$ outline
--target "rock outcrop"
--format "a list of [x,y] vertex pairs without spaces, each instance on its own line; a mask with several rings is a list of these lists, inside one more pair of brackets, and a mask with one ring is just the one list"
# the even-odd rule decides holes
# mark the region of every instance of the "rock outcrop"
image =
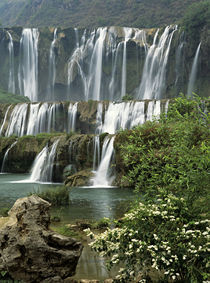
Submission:
[[50,230],[49,229],[50,218],[49,211],[50,204],[37,196],[33,195],[32,196],[23,198],[16,201],[9,213],[8,221],[0,228],[0,271],[8,271],[10,275],[14,278],[28,283],[33,282],[64,282],[65,279],[75,274],[77,263],[81,254],[82,248],[81,243],[77,242],[73,239],[60,235]]

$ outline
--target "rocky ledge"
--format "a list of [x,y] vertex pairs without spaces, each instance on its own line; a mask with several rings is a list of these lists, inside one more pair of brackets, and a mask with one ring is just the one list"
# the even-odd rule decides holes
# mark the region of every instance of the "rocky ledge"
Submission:
[[77,242],[73,239],[60,235],[50,230],[49,231],[50,217],[49,212],[50,204],[37,196],[33,195],[31,196],[17,200],[12,208],[9,212],[9,218],[5,221],[0,221],[0,271],[8,271],[11,276],[15,279],[21,280],[28,283],[35,282],[65,282],[67,278],[74,275],[76,268],[82,249],[81,243]]

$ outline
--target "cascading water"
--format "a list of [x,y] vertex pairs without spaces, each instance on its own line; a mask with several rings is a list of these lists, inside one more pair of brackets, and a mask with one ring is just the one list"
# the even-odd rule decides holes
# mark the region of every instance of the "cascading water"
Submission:
[[54,180],[52,179],[54,162],[56,155],[56,149],[59,142],[59,140],[56,140],[51,147],[45,146],[42,151],[38,154],[34,162],[31,170],[32,172],[29,180],[27,181],[34,182],[39,182],[50,183]]
[[131,37],[132,33],[132,29],[130,28],[124,28],[125,40],[123,44],[124,45],[123,50],[123,55],[122,72],[122,77],[121,94],[121,98],[125,96],[126,92],[126,80],[127,74],[126,70],[127,64],[127,42]]
[[[90,99],[97,100],[110,99],[108,100],[119,99],[126,94],[127,75],[127,43],[131,38],[138,46],[144,46],[146,51],[146,35],[145,31],[131,28],[123,28],[124,37],[120,38],[117,33],[117,28],[113,27],[109,28],[98,28],[97,30],[93,30],[90,34],[85,30],[80,42],[78,38],[78,30],[75,29],[76,46],[68,62],[68,97],[69,99],[79,91],[79,96],[82,92],[82,99],[86,100]],[[111,62],[111,70],[110,75],[104,74],[104,69],[108,61]],[[76,76],[81,82],[79,87],[74,83]]]
[[89,89],[87,97],[96,100],[100,100],[101,98],[100,93],[101,95],[101,89],[102,71],[102,67],[103,53],[104,43],[106,36],[107,32],[107,28],[99,28],[97,31],[96,35],[98,38],[96,41],[93,51],[90,63],[90,68],[89,72],[90,76],[88,82]]
[[165,85],[166,68],[171,44],[173,36],[175,31],[177,31],[177,26],[171,27],[172,26],[167,26],[164,31],[159,40],[158,45],[157,41],[159,30],[156,33],[153,42],[152,46],[149,48],[145,62],[141,82],[136,98],[139,99],[160,99],[164,89]]
[[2,132],[5,126],[6,120],[7,122],[8,113],[12,105],[9,105],[9,106],[6,111],[2,125],[0,129],[0,137],[2,134]]
[[24,104],[17,104],[14,108],[11,114],[8,126],[5,133],[5,136],[9,136],[13,135],[22,136],[25,134],[25,129],[26,121],[28,106],[25,102]]
[[77,107],[78,103],[73,104],[71,103],[69,104],[68,113],[68,132],[75,132],[76,128],[76,123],[77,111]]
[[49,60],[49,68],[48,85],[48,100],[50,100],[54,101],[54,90],[56,74],[55,54],[55,46],[57,38],[57,28],[55,28],[54,33],[53,41],[52,41],[50,49]]
[[114,137],[111,138],[107,137],[106,137],[103,144],[102,151],[101,161],[95,176],[92,181],[93,185],[93,186],[100,187],[100,186],[105,187],[110,186],[113,180],[114,179],[110,178],[110,171],[109,173],[111,159],[113,155],[114,149],[113,145],[114,141]]
[[16,145],[17,141],[15,141],[7,150],[4,156],[1,168],[1,173],[6,173],[4,172],[5,166],[5,164],[8,157],[9,151]]
[[[56,131],[59,132],[76,132],[76,125],[79,125],[81,121],[78,111],[78,106],[80,102],[77,103],[69,103],[68,108],[64,107],[63,103],[29,103],[17,104],[12,111],[9,111],[11,106],[8,107],[4,117],[2,125],[0,129],[0,135],[7,137],[13,135],[21,136],[26,135],[36,135],[39,133],[47,132],[48,133]],[[118,130],[127,128],[129,129],[137,125],[142,124],[146,121],[152,119],[153,115],[160,114],[160,101],[151,101],[147,102],[143,101],[134,101],[130,102],[125,102],[117,103],[109,102],[108,105],[98,102],[95,120],[95,129],[89,131],[98,135],[106,132],[110,134],[115,134]],[[94,145],[96,152],[100,152],[97,148],[99,145],[98,139],[96,139]],[[148,103],[148,110],[146,114],[145,108]],[[98,160],[97,156],[94,160]]]
[[201,46],[201,42],[198,46],[193,62],[191,71],[189,79],[188,87],[187,92],[187,96],[189,97],[191,96],[194,89],[196,79],[198,63],[199,55]]
[[8,88],[8,92],[11,93],[15,94],[15,82],[14,59],[14,49],[13,40],[11,35],[9,31],[7,31],[7,33],[9,37],[9,42],[8,46],[9,54],[9,75]]
[[39,34],[38,29],[32,28],[34,29],[26,28],[22,30],[22,36],[20,42],[20,60],[18,76],[20,93],[28,97],[32,101],[38,101],[38,44]]

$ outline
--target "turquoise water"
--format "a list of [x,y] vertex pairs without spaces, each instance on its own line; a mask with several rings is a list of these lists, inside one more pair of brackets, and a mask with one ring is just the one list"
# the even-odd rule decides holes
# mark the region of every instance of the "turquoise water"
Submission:
[[[73,221],[77,219],[97,220],[104,217],[114,218],[121,217],[123,213],[127,210],[129,203],[134,197],[134,195],[130,189],[121,189],[114,187],[103,188],[89,187],[80,187],[78,188],[73,188],[69,190],[70,198],[70,202],[69,206],[53,209],[53,214],[56,214],[61,217],[64,222]],[[44,191],[50,189],[52,189],[63,184],[50,184],[28,183],[23,181],[29,178],[29,174],[0,174],[0,207],[11,207],[18,198],[27,196],[31,193]]]
[[[61,207],[52,209],[52,215],[59,216],[64,223],[74,222],[76,220],[97,220],[104,217],[115,218],[121,217],[128,208],[130,202],[134,199],[134,195],[130,189],[121,189],[114,187],[103,188],[89,187],[81,187],[77,188],[73,188],[69,190],[70,198],[70,202],[69,206]],[[53,189],[58,186],[62,186],[62,184],[42,184],[28,183],[23,181],[29,178],[29,174],[0,174],[0,208],[7,207],[12,207],[16,199],[27,196],[31,193],[38,191],[45,191],[43,190]],[[102,280],[113,277],[114,272],[111,273],[106,270],[105,264],[105,260],[97,255],[97,254],[91,251],[89,247],[85,245],[77,267],[76,276],[73,278],[82,279],[91,279]]]

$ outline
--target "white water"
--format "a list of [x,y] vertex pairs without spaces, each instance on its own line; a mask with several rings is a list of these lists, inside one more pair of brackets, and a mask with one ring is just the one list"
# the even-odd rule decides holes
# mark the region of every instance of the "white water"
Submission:
[[37,182],[50,183],[54,180],[52,180],[54,161],[56,156],[56,149],[59,142],[57,139],[49,149],[48,145],[44,147],[42,151],[38,154],[34,162],[31,170],[32,172],[29,180],[27,181],[32,182]]
[[89,72],[90,76],[88,80],[88,83],[89,89],[87,97],[96,100],[101,100],[100,93],[101,95],[101,89],[102,69],[102,63],[103,53],[104,43],[106,36],[107,32],[107,28],[99,28],[96,33],[96,35],[98,38],[95,43],[93,51],[90,62],[90,68]]
[[9,106],[6,111],[2,125],[0,129],[0,137],[2,134],[3,130],[5,126],[5,124],[7,120],[8,113],[12,105],[9,105]]
[[17,141],[15,141],[7,150],[4,156],[1,168],[1,173],[5,173],[4,170],[6,161],[8,157],[9,151],[16,145]]
[[56,74],[55,54],[55,51],[54,51],[57,38],[57,28],[55,28],[54,31],[54,35],[53,40],[50,47],[49,60],[49,68],[48,85],[48,99],[52,101],[54,101],[55,97],[54,94],[54,90]]
[[171,27],[172,26],[167,26],[164,31],[160,38],[157,44],[158,39],[159,29],[156,33],[154,38],[153,43],[149,49],[147,54],[143,70],[143,73],[140,86],[136,97],[138,99],[161,99],[163,91],[165,86],[166,68],[171,44],[174,33],[177,29],[177,26]]
[[76,128],[76,123],[77,111],[77,107],[78,103],[73,103],[75,104],[70,103],[69,105],[68,112],[68,130],[69,134],[71,132],[75,132]]
[[[117,27],[110,27],[108,28],[99,28],[89,33],[85,30],[80,41],[79,39],[78,30],[75,28],[75,35],[76,41],[75,48],[68,62],[68,99],[75,95],[75,90],[80,92],[80,96],[82,92],[82,99],[87,100],[91,99],[96,100],[100,100],[107,99],[111,100],[115,99],[119,99],[126,94],[127,76],[127,42],[131,39],[137,44],[147,49],[146,38],[146,33],[142,30],[130,28],[121,28],[125,36],[121,39],[118,35]],[[104,73],[103,67],[111,61],[111,72],[107,77]],[[81,81],[78,91],[78,85],[74,87],[74,81],[76,77]]]
[[187,91],[187,95],[189,98],[192,94],[192,93],[194,90],[196,78],[197,73],[198,61],[200,50],[201,44],[201,42],[198,46],[193,62],[191,71],[189,79],[188,87]]
[[114,137],[111,138],[107,137],[106,137],[103,144],[101,160],[99,167],[92,181],[93,185],[93,186],[100,187],[105,187],[110,186],[113,180],[114,179],[110,178],[110,171],[109,173],[111,159],[114,151],[113,142],[114,144]]
[[7,33],[9,37],[9,42],[8,46],[9,54],[9,75],[8,88],[8,92],[11,93],[15,94],[15,76],[14,71],[15,73],[14,68],[14,49],[13,40],[11,35],[9,31],[7,31]]
[[38,101],[38,44],[39,34],[38,29],[32,28],[34,29],[26,28],[22,30],[22,36],[20,42],[20,60],[18,76],[20,93],[28,97],[32,101]]
[[[80,117],[78,113],[78,103],[69,103],[67,114],[63,103],[28,103],[17,104],[9,115],[11,105],[7,108],[2,125],[0,129],[0,135],[8,136],[15,135],[19,136],[28,135],[37,135],[38,133],[58,131],[75,132],[76,130],[76,125],[79,124],[78,118]],[[148,102],[148,108],[147,113],[145,108],[147,103],[144,101],[136,101],[116,103],[111,102],[107,105],[107,109],[103,109],[103,103],[99,102],[98,103],[96,115],[96,127],[95,134],[98,135],[106,132],[110,134],[114,134],[121,129],[132,128],[137,125],[142,124],[148,120],[152,120],[153,116],[155,115],[159,116],[161,111],[160,106],[160,101],[153,101]],[[97,141],[96,145],[98,145]]]
[[26,120],[27,114],[28,104],[24,103],[22,104],[17,104],[14,108],[11,114],[9,121],[8,126],[5,133],[5,137],[6,135],[7,137],[13,135],[22,136],[25,134],[25,130]]
[[121,93],[121,99],[124,95],[125,97],[126,91],[126,87],[127,71],[127,42],[131,37],[132,33],[132,29],[130,28],[124,28],[125,40],[123,46],[124,46],[123,49],[123,55],[122,72],[122,76]]

